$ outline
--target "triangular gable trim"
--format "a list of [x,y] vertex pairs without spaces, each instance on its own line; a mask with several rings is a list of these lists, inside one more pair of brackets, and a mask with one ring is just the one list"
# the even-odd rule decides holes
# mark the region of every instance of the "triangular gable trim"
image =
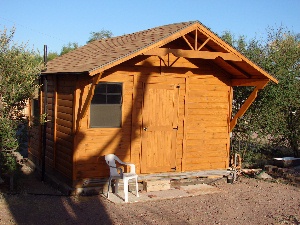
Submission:
[[195,25],[199,23],[198,21],[192,21],[192,22],[184,27],[172,33],[167,35],[152,43],[137,49],[133,52],[129,53],[114,60],[106,63],[100,66],[95,68],[88,73],[92,76],[93,76],[108,69],[113,67],[134,57],[140,55],[149,50],[156,47],[161,46],[173,40],[182,36],[183,35],[188,33],[194,29]]

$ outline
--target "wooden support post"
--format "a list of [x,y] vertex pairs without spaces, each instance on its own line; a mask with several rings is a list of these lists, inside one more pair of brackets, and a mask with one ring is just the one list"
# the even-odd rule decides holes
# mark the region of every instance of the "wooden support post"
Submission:
[[262,89],[266,86],[269,81],[265,81],[265,82],[257,86],[256,87],[244,103],[234,117],[230,122],[230,131],[231,133],[233,129],[237,123],[238,118],[239,118],[244,115],[244,114],[250,106],[253,103],[257,96],[258,91]]

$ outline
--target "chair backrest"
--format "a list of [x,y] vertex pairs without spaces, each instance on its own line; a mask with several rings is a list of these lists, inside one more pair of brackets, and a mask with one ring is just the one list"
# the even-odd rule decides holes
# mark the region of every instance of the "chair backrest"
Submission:
[[119,163],[123,163],[122,162],[118,157],[113,154],[107,154],[109,155],[105,155],[105,160],[108,165],[110,169],[110,176],[123,176],[117,172],[119,171],[117,170],[115,161],[118,161]]

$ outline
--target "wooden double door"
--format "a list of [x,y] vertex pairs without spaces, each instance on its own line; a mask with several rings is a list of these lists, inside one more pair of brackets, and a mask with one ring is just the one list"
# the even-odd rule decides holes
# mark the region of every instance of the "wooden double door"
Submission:
[[179,85],[175,84],[155,83],[143,83],[143,103],[142,116],[143,120],[142,125],[142,138],[141,173],[152,173],[172,171],[176,171],[176,140],[178,129],[178,107]]

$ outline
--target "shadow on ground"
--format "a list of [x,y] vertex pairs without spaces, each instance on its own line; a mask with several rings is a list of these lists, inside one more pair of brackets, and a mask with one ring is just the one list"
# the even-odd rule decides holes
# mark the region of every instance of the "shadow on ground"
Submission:
[[15,180],[14,190],[10,192],[9,185],[9,178],[4,177],[5,182],[0,185],[0,209],[1,215],[0,220],[0,224],[9,222],[13,224],[112,224],[111,220],[108,215],[105,200],[99,196],[88,197],[70,196],[63,195],[61,192],[40,181],[35,172],[33,172],[28,166],[23,166],[22,171],[17,176]]

